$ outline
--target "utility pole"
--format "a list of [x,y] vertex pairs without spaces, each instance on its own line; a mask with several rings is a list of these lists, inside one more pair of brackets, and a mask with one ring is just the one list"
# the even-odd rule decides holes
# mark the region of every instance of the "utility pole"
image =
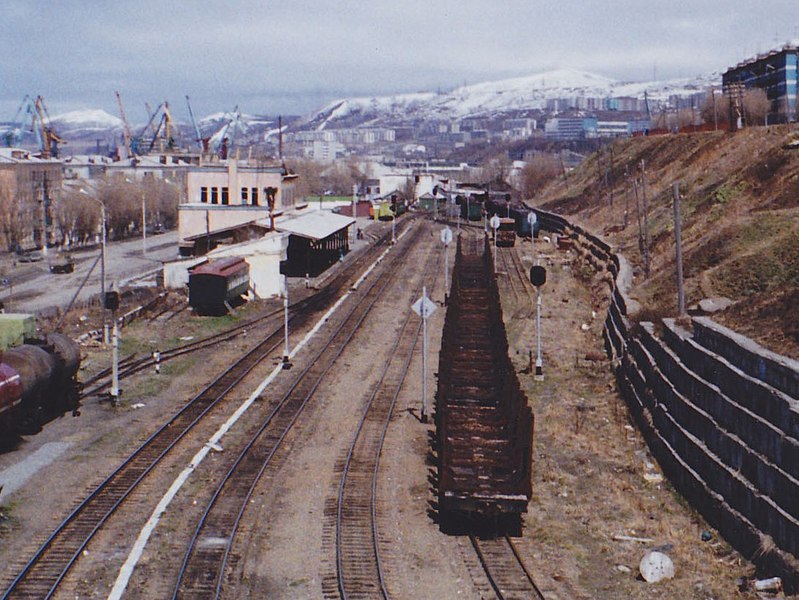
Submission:
[[352,201],[352,216],[356,221],[353,225],[352,230],[352,237],[353,239],[352,244],[355,245],[355,240],[356,230],[355,232],[357,222],[356,214],[357,206],[356,208],[358,185],[353,183],[352,190],[353,188]]
[[147,256],[146,233],[146,198],[144,192],[142,192],[142,252],[143,256]]
[[681,213],[680,209],[681,203],[679,188],[679,182],[673,183],[673,198],[674,224],[676,251],[676,268],[677,284],[678,306],[678,315],[683,316],[686,314],[685,301],[681,239]]
[[290,358],[289,335],[289,287],[288,276],[284,274],[284,280],[285,290],[283,302],[284,308],[284,355],[282,361],[282,365],[283,369],[287,369],[291,368]]
[[640,163],[641,171],[642,192],[643,214],[643,239],[644,249],[643,247],[644,271],[645,277],[648,278],[650,274],[649,234],[648,229],[648,203],[646,191],[646,176],[645,161],[642,159]]

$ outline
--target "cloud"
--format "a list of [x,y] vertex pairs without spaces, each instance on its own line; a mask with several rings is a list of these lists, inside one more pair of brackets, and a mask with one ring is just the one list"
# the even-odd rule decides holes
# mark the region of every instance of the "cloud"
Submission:
[[[732,1],[642,3],[638,0],[611,0],[596,4],[566,0],[557,3],[474,0],[339,1],[297,0],[286,2],[196,0],[188,3],[175,0],[116,2],[85,0],[57,3],[40,0],[5,0],[0,32],[14,59],[0,64],[0,106],[10,116],[25,93],[46,95],[51,107],[99,106],[115,113],[114,89],[119,89],[130,107],[142,107],[145,98],[153,104],[167,97],[177,105],[188,92],[198,112],[228,109],[238,103],[249,112],[305,112],[333,98],[347,95],[430,90],[566,67],[588,70],[620,79],[647,79],[656,67],[659,77],[685,76],[722,70],[751,54],[797,36],[790,17],[799,16],[795,0],[771,0],[768,12],[756,4]],[[131,109],[132,114],[143,114],[143,108]]]

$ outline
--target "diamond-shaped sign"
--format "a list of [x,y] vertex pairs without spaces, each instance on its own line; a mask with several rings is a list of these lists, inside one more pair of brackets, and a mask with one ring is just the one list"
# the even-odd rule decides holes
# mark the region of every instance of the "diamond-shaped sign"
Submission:
[[452,241],[453,235],[452,231],[449,227],[445,227],[441,232],[441,240],[444,245],[448,245]]
[[436,304],[426,296],[422,296],[411,307],[414,312],[424,319],[430,317],[437,308]]

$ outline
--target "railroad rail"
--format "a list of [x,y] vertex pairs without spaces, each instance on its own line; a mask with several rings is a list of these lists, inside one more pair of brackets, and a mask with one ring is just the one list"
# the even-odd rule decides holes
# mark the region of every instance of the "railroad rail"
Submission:
[[[336,569],[338,593],[342,600],[350,598],[389,598],[381,562],[378,541],[377,502],[377,484],[381,452],[397,398],[407,375],[413,354],[422,326],[422,321],[408,309],[399,334],[392,345],[390,356],[369,396],[346,457],[341,467],[341,474],[336,503]],[[413,298],[421,294],[423,286],[432,291],[438,276],[443,252],[440,248],[438,252],[426,252],[427,262],[423,271],[426,275],[416,288]]]
[[[378,250],[391,243],[391,233],[387,232],[377,240],[370,250],[360,253],[350,262],[345,263],[344,267],[319,292],[294,301],[289,308],[289,316],[290,324],[297,313],[310,309],[316,309],[336,296],[351,283],[366,263],[373,259]],[[265,313],[204,338],[161,350],[159,359],[161,363],[231,340],[245,332],[249,331],[269,320],[283,314],[283,308],[265,312]],[[100,371],[82,383],[83,389],[81,399],[101,393],[111,386],[111,367]],[[131,355],[120,363],[119,379],[123,379],[153,366],[156,361],[151,355],[136,358]],[[397,235],[415,221],[417,217],[412,216],[399,227]],[[277,329],[283,326],[282,319]]]
[[481,538],[471,534],[470,540],[492,588],[500,600],[514,600],[545,599],[526,566],[511,538],[507,536],[492,538]]
[[497,252],[501,267],[501,271],[497,273],[498,278],[505,283],[511,294],[516,305],[522,304],[526,300],[529,307],[529,294],[525,282],[525,276],[523,267],[515,247],[509,248],[494,248],[493,250]]
[[[192,399],[174,416],[139,447],[84,500],[74,509],[47,539],[9,585],[1,598],[51,598],[59,585],[94,535],[144,478],[193,427],[260,363],[271,356],[282,343],[282,330],[278,328],[249,351]],[[308,298],[292,319],[295,326],[304,326],[312,317],[315,311],[330,305],[338,292],[350,281],[355,269],[361,267],[371,253],[366,252],[357,257],[348,269],[344,269],[320,292]],[[390,234],[385,234],[376,246],[389,244]]]
[[408,241],[400,246],[384,263],[383,276],[370,278],[362,289],[363,295],[333,332],[330,341],[312,357],[284,396],[275,402],[263,424],[241,452],[218,487],[205,511],[193,536],[181,567],[173,598],[216,598],[220,596],[225,582],[224,576],[236,531],[255,487],[265,471],[273,467],[272,460],[280,445],[300,414],[307,405],[320,384],[354,336],[361,324],[392,281],[385,273],[394,265],[399,264],[420,232],[418,228]]

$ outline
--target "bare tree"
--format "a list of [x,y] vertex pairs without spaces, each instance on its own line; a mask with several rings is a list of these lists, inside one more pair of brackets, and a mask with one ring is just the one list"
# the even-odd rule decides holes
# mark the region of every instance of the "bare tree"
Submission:
[[533,198],[546,183],[558,177],[561,173],[561,166],[557,158],[551,154],[536,154],[523,168],[521,174],[521,192],[523,198]]
[[13,251],[22,245],[32,230],[35,207],[18,194],[12,194],[8,188],[4,187],[0,189],[0,235],[2,235],[3,244],[9,251]]
[[747,125],[767,124],[767,119],[770,109],[771,104],[764,89],[757,88],[746,89],[743,98],[743,104],[744,120]]
[[100,213],[96,202],[82,191],[68,190],[62,196],[53,206],[53,214],[57,236],[64,246],[87,243],[100,230]]
[[723,94],[715,93],[715,89],[710,91],[701,108],[701,118],[705,123],[716,124],[720,127],[725,126],[729,123],[730,107],[730,100],[728,96]]
[[287,165],[290,171],[299,175],[298,181],[296,185],[295,192],[299,197],[306,197],[310,195],[322,195],[326,191],[324,187],[322,175],[325,167],[319,162],[303,158],[296,158],[287,161]]
[[489,159],[480,166],[480,181],[483,183],[500,182],[498,181],[506,182],[511,170],[512,162],[507,155],[507,153],[503,152]]

